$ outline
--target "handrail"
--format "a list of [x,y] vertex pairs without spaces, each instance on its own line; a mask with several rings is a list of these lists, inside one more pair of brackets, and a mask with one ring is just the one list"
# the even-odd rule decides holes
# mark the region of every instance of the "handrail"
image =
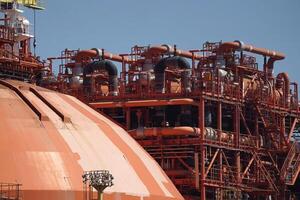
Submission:
[[268,181],[272,186],[275,191],[278,192],[278,189],[271,176],[263,164],[258,156],[256,154],[255,158],[256,156],[258,165],[260,165],[263,173]]
[[284,180],[287,173],[287,170],[293,159],[296,152],[296,144],[298,143],[294,142],[290,148],[290,149],[287,155],[283,165],[281,169],[280,177],[283,181]]

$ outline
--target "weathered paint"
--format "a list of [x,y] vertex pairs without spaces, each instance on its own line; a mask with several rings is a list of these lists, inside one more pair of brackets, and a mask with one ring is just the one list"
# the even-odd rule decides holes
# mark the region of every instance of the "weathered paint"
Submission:
[[31,109],[15,92],[5,87],[0,87],[0,164],[0,182],[17,182],[22,184],[24,200],[50,199],[82,199],[82,183],[81,176],[84,171],[105,169],[114,175],[114,186],[105,190],[105,199],[157,199],[183,199],[174,186],[157,164],[124,130],[86,105],[72,97],[36,87],[35,88],[44,98],[64,114],[70,117],[70,121],[63,122],[58,115],[29,89],[32,85],[10,80],[9,83],[20,89],[24,96],[32,102],[49,120],[40,120]]

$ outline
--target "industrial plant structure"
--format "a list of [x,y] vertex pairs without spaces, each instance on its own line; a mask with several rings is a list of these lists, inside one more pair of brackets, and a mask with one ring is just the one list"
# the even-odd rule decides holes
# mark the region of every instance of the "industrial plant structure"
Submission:
[[[298,131],[299,109],[297,83],[291,82],[286,72],[273,75],[275,62],[285,57],[282,53],[245,44],[240,41],[232,42],[206,42],[201,49],[197,49],[185,51],[169,45],[147,46],[134,46],[129,54],[112,54],[103,49],[77,50],[64,50],[60,57],[49,58],[50,65],[57,59],[61,60],[57,82],[41,82],[44,86],[64,93],[71,94],[106,115],[119,124],[149,152],[161,166],[186,199],[292,199],[299,194],[300,148],[292,134]],[[264,61],[261,67],[256,61],[256,56],[262,56]],[[122,70],[118,72],[118,62]]]
[[[0,27],[0,120],[0,200],[74,200],[111,199],[180,200],[184,200],[171,181],[152,157],[123,129],[76,98],[39,87],[32,83],[38,83],[47,73],[49,67],[30,52],[30,40],[34,38],[28,31],[29,23],[19,8],[21,1],[1,1],[1,11],[5,14]],[[35,8],[39,5],[27,5],[23,4]],[[51,77],[47,80],[51,82]]]
[[[241,41],[225,42],[205,42],[201,48],[183,51],[175,45],[134,46],[128,54],[113,54],[101,48],[71,50],[65,49],[60,56],[41,61],[30,50],[30,40],[35,38],[28,32],[28,20],[22,16],[17,6],[21,3],[31,8],[40,9],[36,1],[12,1],[6,0],[1,2],[1,11],[5,14],[0,27],[0,65],[0,100],[1,114],[0,133],[1,172],[0,181],[4,182],[0,188],[0,199],[20,199],[22,193],[23,199],[95,199],[92,187],[99,192],[97,198],[101,200],[103,189],[105,199],[174,199],[228,200],[232,199],[251,200],[295,200],[300,198],[300,145],[294,136],[299,132],[300,115],[297,83],[290,81],[287,73],[274,74],[274,63],[285,58],[282,53],[245,44]],[[58,60],[60,63],[57,76],[52,72]],[[264,62],[260,65],[256,60],[258,56],[262,56]]]

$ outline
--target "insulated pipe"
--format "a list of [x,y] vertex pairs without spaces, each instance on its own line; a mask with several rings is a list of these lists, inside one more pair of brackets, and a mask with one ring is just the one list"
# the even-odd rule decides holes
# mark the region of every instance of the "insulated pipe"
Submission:
[[86,66],[84,67],[83,72],[83,82],[84,86],[90,86],[91,84],[91,77],[87,77],[87,75],[89,75],[93,73],[94,71],[99,70],[105,70],[108,72],[109,78],[109,91],[112,95],[116,96],[118,93],[118,79],[117,77],[118,73],[116,65],[112,62],[108,60],[102,60],[98,61],[95,61],[90,63]]
[[123,62],[124,59],[124,62],[128,62],[130,61],[128,57],[124,57],[107,52],[100,49],[92,48],[94,49],[88,50],[82,50],[77,53],[74,57],[73,59],[77,62],[81,62],[83,60],[91,58],[101,58],[103,55],[103,59],[107,59],[118,62]]
[[280,72],[277,76],[277,81],[282,80],[284,81],[284,85],[283,92],[286,106],[289,107],[289,102],[290,104],[289,100],[290,88],[290,81],[287,73],[283,72],[281,74]]
[[191,91],[190,80],[190,72],[187,70],[190,69],[190,65],[186,59],[182,57],[178,56],[173,56],[175,57],[169,57],[163,58],[156,64],[154,68],[155,78],[155,90],[158,92],[164,93],[165,91],[165,69],[169,66],[184,69],[184,70],[181,74],[181,80],[183,84],[183,88],[185,92],[189,92]]
[[[169,54],[173,54],[175,53],[175,49],[169,45],[162,45],[158,46],[152,46],[141,55],[147,57],[152,58],[153,55]],[[183,57],[192,59],[193,57],[195,60],[199,60],[202,59],[202,56],[195,54],[192,53],[192,52],[176,49],[176,54],[177,56],[181,56]]]
[[200,130],[199,128],[184,126],[180,127],[170,127],[160,128],[156,127],[152,128],[141,128],[129,131],[128,132],[131,136],[136,137],[140,137],[159,136],[183,136],[194,135],[196,136],[200,134]]

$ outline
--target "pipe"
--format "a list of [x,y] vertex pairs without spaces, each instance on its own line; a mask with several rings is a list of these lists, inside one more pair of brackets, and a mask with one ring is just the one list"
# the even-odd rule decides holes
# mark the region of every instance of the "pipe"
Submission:
[[288,107],[289,107],[290,103],[289,99],[290,89],[290,81],[287,73],[283,72],[278,74],[276,79],[277,85],[279,85],[281,84],[277,82],[284,80],[282,81],[284,81],[284,86],[283,93],[285,102],[285,106]]
[[241,41],[235,40],[237,41],[231,42],[225,42],[221,44],[220,43],[219,50],[224,51],[235,51],[240,50],[250,52],[261,55],[266,56],[268,56],[276,60],[281,60],[285,58],[285,56],[284,54],[280,52],[274,51],[268,49],[255,47],[251,45],[247,44],[245,44]]
[[89,105],[94,108],[97,109],[102,108],[106,108],[125,107],[143,107],[156,106],[175,105],[197,105],[199,104],[192,99],[186,98],[182,98],[184,99],[180,99],[160,100],[146,100],[136,101],[116,102],[102,102],[90,103]]
[[245,44],[241,41],[237,40],[233,42],[226,42],[222,43],[219,47],[219,51],[237,51],[237,50],[241,51],[245,51],[261,55],[270,57],[267,63],[266,68],[264,71],[266,72],[266,77],[269,78],[273,76],[274,62],[278,60],[281,60],[285,58],[285,56],[284,54],[280,52],[274,51],[268,49],[255,47],[251,45],[247,44]]
[[183,136],[194,135],[196,136],[200,134],[200,130],[199,128],[184,126],[180,127],[172,127],[160,128],[156,127],[150,128],[141,128],[129,131],[128,132],[131,136],[141,138],[141,137],[158,136]]
[[[163,44],[165,45],[156,46],[152,46],[141,55],[144,56],[147,58],[151,58],[155,55],[159,56],[162,54],[173,54],[175,53],[175,49],[169,45],[167,45]],[[192,52],[180,50],[176,49],[176,54],[177,56],[181,56],[187,58],[198,60],[202,59],[202,57],[201,55],[193,54]]]
[[76,62],[80,62],[83,60],[85,60],[93,58],[101,58],[103,55],[103,59],[107,59],[118,62],[130,62],[130,59],[127,57],[121,57],[123,56],[113,54],[105,51],[104,53],[102,49],[98,49],[94,48],[90,50],[82,50],[77,53],[73,58]]
[[[129,134],[134,138],[154,137],[159,136],[200,136],[201,131],[200,128],[194,127],[184,126],[180,126],[178,127],[158,127],[146,128],[140,127],[140,128],[128,131]],[[218,139],[218,133],[216,130],[209,127],[204,128],[204,137],[209,140],[213,140],[217,141]],[[231,135],[224,132],[221,132],[221,139],[223,142],[227,142],[231,141],[232,142],[234,138],[232,134]]]
[[109,78],[109,92],[114,96],[116,96],[118,93],[118,79],[117,77],[118,73],[117,68],[115,64],[108,60],[102,60],[98,61],[95,61],[90,63],[86,66],[84,67],[83,72],[83,82],[84,86],[90,86],[91,84],[91,77],[88,77],[86,76],[91,74],[96,70],[105,70],[108,72]]
[[183,88],[185,92],[189,92],[191,91],[190,80],[190,72],[186,70],[190,69],[190,65],[187,60],[182,57],[176,56],[172,57],[163,58],[154,66],[155,80],[155,90],[158,92],[164,93],[165,91],[165,69],[169,66],[178,67],[185,70],[182,72],[181,73],[181,80],[183,84]]

